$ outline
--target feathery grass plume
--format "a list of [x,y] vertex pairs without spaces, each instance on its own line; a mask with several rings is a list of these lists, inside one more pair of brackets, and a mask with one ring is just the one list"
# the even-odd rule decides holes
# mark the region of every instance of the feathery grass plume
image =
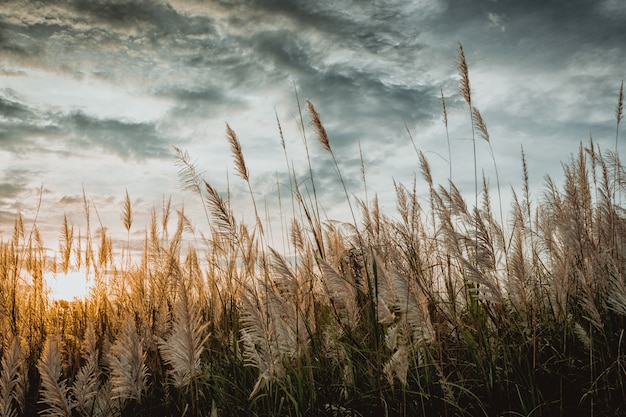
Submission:
[[58,335],[52,335],[46,342],[42,356],[39,361],[37,367],[39,371],[41,380],[41,396],[39,403],[45,407],[40,414],[52,417],[72,417],[72,412],[74,405],[68,395],[70,390],[67,386],[67,380],[62,378],[62,363],[60,341]]
[[621,205],[621,181],[619,157],[618,139],[619,137],[619,126],[621,121],[623,117],[623,82],[622,80],[620,87],[618,102],[616,110],[616,129],[615,148],[615,152],[617,160],[617,175],[616,182],[618,185],[619,189],[614,191],[619,191],[620,198],[619,202]]
[[83,206],[85,218],[86,226],[86,248],[84,254],[84,259],[85,263],[86,273],[89,274],[91,266],[95,264],[95,257],[93,249],[93,243],[91,234],[90,215],[90,207],[84,188],[83,189]]
[[292,297],[297,298],[298,292],[298,281],[296,276],[287,263],[284,257],[278,251],[271,247],[269,247],[271,257],[271,261],[270,261],[272,268],[280,279],[276,282],[276,286],[283,292],[285,292]]
[[252,188],[249,177],[249,172],[246,166],[241,146],[236,134],[227,122],[226,126],[227,138],[230,144],[232,153],[235,161],[236,170],[243,180],[246,182],[253,205],[254,212],[255,214],[256,224],[260,232],[261,237],[264,244],[264,229],[258,212],[256,200]]
[[[277,274],[276,283],[277,292],[286,303],[288,303],[293,312],[294,317],[292,319],[295,324],[294,330],[296,337],[296,348],[299,352],[304,343],[312,337],[316,327],[315,316],[316,312],[314,287],[314,283],[310,276],[306,274],[301,278],[298,277],[299,269],[292,270],[288,264],[284,256],[274,249],[270,247],[272,270]],[[304,260],[301,265],[305,264]]]
[[[317,197],[317,191],[315,179],[312,166],[302,109],[297,89],[294,81],[294,91],[297,105],[299,118],[299,126],[302,137],[306,155],[310,181],[313,194],[312,204],[310,210],[305,200],[300,192],[295,168],[292,164],[291,169],[293,183],[293,187],[295,200],[299,202],[300,206],[304,210],[311,229],[314,233],[317,247],[322,258],[325,256],[324,251],[324,245],[322,240],[322,228],[320,218],[320,214],[319,201]],[[295,202],[292,201],[295,208]]]
[[134,400],[137,404],[141,404],[148,385],[148,369],[145,363],[145,359],[146,355],[143,350],[142,344],[132,319],[127,319],[118,337],[107,356],[110,372],[110,379],[112,386],[112,400],[118,400],[122,409],[126,407],[128,400]]
[[129,234],[132,225],[133,219],[132,206],[128,191],[127,189],[125,192],[125,196],[123,209],[121,217],[125,228]]
[[98,365],[98,355],[96,351],[95,354],[90,355],[87,359],[86,363],[79,370],[74,379],[74,383],[71,388],[71,392],[75,407],[79,414],[84,417],[91,417],[94,410],[94,403],[98,394],[100,373]]
[[[351,215],[353,222],[352,224],[356,226],[358,224],[352,205],[350,196],[349,196],[345,182],[334,153],[331,148],[326,131],[321,121],[319,113],[316,110],[311,102],[306,100],[311,119],[311,123],[315,128],[318,135],[318,139],[323,148],[330,153],[334,163],[335,170],[342,185]],[[359,242],[363,242],[358,229],[355,229]]]
[[619,125],[622,119],[623,115],[623,82],[622,80],[620,87],[620,89],[616,111],[616,116],[617,124]]
[[[494,167],[496,178],[496,183],[498,194],[499,207],[500,223],[500,227],[503,228],[504,226],[503,205],[502,204],[501,190],[499,177],[499,173],[495,156],[490,139],[489,133],[487,127],[487,125],[477,107],[473,107],[472,111],[474,116],[474,127],[478,132],[481,138],[487,142]],[[504,247],[505,255],[507,251],[506,244]],[[503,235],[501,239],[504,239]]]
[[[132,225],[133,219],[132,206],[128,191],[126,189],[125,194],[124,203],[121,216],[124,226],[127,232],[126,251],[125,250],[127,266],[128,268],[130,265],[130,232]],[[124,258],[124,251],[122,251],[122,258]]]
[[237,231],[237,225],[232,212],[215,188],[210,185],[205,179],[204,184],[207,195],[207,204],[211,211],[212,216],[215,218],[218,228],[223,234],[234,242],[239,242],[239,239]]
[[122,416],[122,409],[119,402],[112,399],[113,395],[112,390],[112,385],[110,380],[106,380],[102,385],[98,391],[94,400],[93,409],[91,416],[96,417],[118,417]]
[[461,81],[460,88],[460,92],[464,99],[470,107],[472,106],[471,97],[471,91],[468,67],[465,56],[462,44],[459,41],[459,57],[457,63],[457,69],[460,76]]
[[178,173],[179,180],[183,186],[183,190],[199,195],[207,222],[207,224],[210,224],[210,219],[206,203],[205,202],[202,189],[204,180],[202,174],[198,172],[196,164],[191,158],[187,151],[184,151],[177,147],[173,147],[176,155],[175,165],[179,168]]
[[474,116],[473,121],[475,129],[478,131],[482,139],[489,143],[490,143],[490,138],[486,123],[477,107],[473,107],[472,110]]
[[471,92],[468,67],[462,45],[463,44],[459,43],[459,57],[457,63],[457,68],[460,78],[460,90],[461,94],[468,105],[471,123],[474,169],[475,200],[475,207],[478,207],[478,178],[476,145],[475,134],[474,112],[471,97]]
[[448,117],[447,108],[443,91],[444,90],[440,87],[441,100],[442,106],[443,116],[443,120],[446,132],[447,145],[448,153],[449,175],[448,180],[450,183],[452,180],[452,171],[451,148],[449,132]]
[[365,198],[365,207],[368,207],[369,203],[367,184],[366,178],[365,165],[363,153],[360,141],[359,141],[358,145],[359,149],[360,169],[361,180],[362,180],[364,188]]
[[21,213],[22,212],[18,212],[16,219],[15,219],[13,231],[12,240],[14,247],[17,248],[20,246],[20,240],[25,240],[25,231],[23,217]]
[[26,387],[27,369],[22,353],[22,349],[18,337],[14,337],[9,343],[8,348],[4,350],[0,366],[0,416],[5,417],[17,417],[24,412]]
[[321,121],[319,113],[316,110],[311,101],[307,99],[306,101],[309,112],[311,116],[311,123],[314,127],[317,133],[319,142],[326,151],[332,152],[329,141],[328,136],[324,127]]
[[[242,296],[242,324],[240,341],[243,345],[243,356],[245,365],[257,368],[259,372],[259,376],[248,398],[254,398],[262,388],[267,388],[275,381],[282,380],[286,375],[285,360],[290,354],[295,352],[287,341],[289,331],[282,321],[281,315],[276,312],[283,308],[283,300],[274,293],[272,289],[268,288],[264,291],[248,288],[247,293]],[[265,300],[257,295],[264,294]]]
[[95,412],[94,408],[96,399],[99,389],[101,372],[99,366],[99,353],[97,345],[97,337],[92,323],[88,323],[82,342],[81,347],[81,354],[85,361],[75,376],[73,385],[70,389],[73,400],[74,400],[75,408],[82,417],[91,417]]
[[347,281],[347,277],[343,277],[330,265],[325,260],[320,260],[319,262],[323,277],[323,282],[332,307],[339,320],[346,328],[351,329],[357,326],[359,319],[359,310],[357,300],[357,291],[355,283]]
[[196,163],[192,161],[188,152],[177,147],[173,147],[176,155],[175,165],[179,167],[178,175],[184,190],[196,193],[201,195],[202,178],[202,174],[198,173]]
[[626,317],[626,284],[617,275],[615,269],[609,276],[608,280],[607,297],[607,308],[620,315]]
[[291,222],[290,235],[290,240],[294,246],[297,251],[303,252],[305,248],[305,243],[304,234],[301,226],[299,221],[294,217]]
[[70,268],[70,264],[73,244],[74,238],[74,226],[68,223],[67,215],[64,214],[63,226],[62,231],[60,242],[60,249],[62,262],[61,266],[64,273],[67,274]]
[[245,163],[240,143],[235,133],[227,122],[226,127],[227,138],[229,142],[231,147],[231,151],[233,155],[235,162],[236,169],[238,173],[246,182],[249,181],[249,173]]
[[[209,322],[203,322],[199,307],[192,302],[188,290],[180,282],[180,297],[174,308],[174,320],[171,332],[165,339],[159,340],[158,345],[164,360],[170,367],[168,374],[173,385],[180,390],[195,389],[194,385],[203,372],[201,358],[204,347],[210,335],[206,332]],[[197,392],[192,392],[191,401],[197,401]]]
[[[283,154],[285,161],[285,165],[288,171],[290,171],[288,157],[287,153],[285,140],[281,123],[277,112],[275,108],[275,115],[280,138],[280,143],[283,150]],[[278,178],[278,172],[276,173],[277,189],[277,193],[279,201],[280,216],[281,222],[281,229],[285,229],[284,223],[285,217],[283,214],[282,205],[282,200]],[[289,250],[290,242],[288,234],[285,230],[284,234],[283,239],[286,240],[287,250]],[[295,175],[295,171],[293,176],[289,174],[289,184],[290,190],[294,188],[293,182]],[[292,209],[292,213],[295,213],[295,199],[293,198],[291,199]]]
[[393,386],[396,377],[405,387],[408,385],[407,376],[409,368],[409,347],[410,331],[404,320],[393,325],[388,328],[385,337],[385,342],[387,346],[393,353],[389,360],[384,364],[383,372],[387,378],[389,384]]

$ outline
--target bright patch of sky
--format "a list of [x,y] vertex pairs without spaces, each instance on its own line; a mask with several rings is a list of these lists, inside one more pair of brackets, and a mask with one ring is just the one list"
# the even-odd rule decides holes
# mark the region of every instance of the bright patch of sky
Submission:
[[152,121],[164,116],[172,104],[167,100],[149,95],[141,89],[134,91],[91,76],[76,78],[66,74],[26,68],[17,68],[21,75],[12,77],[0,77],[0,89],[6,92],[11,92],[25,103],[35,104],[39,110],[48,110],[62,112],[81,111],[87,114],[96,115],[101,118],[141,121]]
[[90,291],[94,284],[93,277],[88,277],[84,271],[73,271],[66,274],[61,272],[54,273],[50,272],[44,275],[44,279],[47,284],[47,289],[49,292],[49,298],[52,300],[59,300],[72,301],[76,299],[82,300],[88,297]]

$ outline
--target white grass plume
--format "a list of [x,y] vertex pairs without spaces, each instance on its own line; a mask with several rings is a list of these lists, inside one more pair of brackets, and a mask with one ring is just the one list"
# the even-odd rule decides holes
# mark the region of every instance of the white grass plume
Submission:
[[9,348],[4,351],[0,367],[0,416],[5,417],[17,417],[20,413],[24,411],[24,399],[26,380],[25,381],[26,373],[19,338],[15,337],[9,344]]
[[259,376],[251,393],[250,398],[254,397],[263,387],[269,386],[271,382],[283,379],[285,375],[285,363],[299,354],[303,345],[308,342],[308,336],[301,318],[293,301],[287,300],[272,287],[259,282],[263,289],[259,293],[264,296],[259,298],[254,296],[255,291],[249,288],[246,296],[242,297],[242,321],[241,340],[244,346],[243,353],[245,364],[259,369]]
[[351,328],[355,327],[359,320],[359,312],[357,302],[357,290],[355,284],[340,275],[335,269],[322,259],[320,261],[320,266],[324,280],[323,280],[330,302],[336,313],[343,322]]
[[81,416],[88,417],[93,414],[94,404],[98,392],[99,384],[98,354],[96,353],[89,356],[86,363],[81,367],[75,377],[74,384],[71,390],[72,396],[74,400],[75,407]]
[[60,343],[59,337],[55,335],[48,339],[41,357],[37,366],[41,377],[41,400],[38,402],[46,407],[39,413],[44,416],[57,417],[72,417],[73,404],[68,397],[69,391],[66,380],[62,379],[62,363]]
[[182,289],[182,297],[175,306],[175,317],[171,333],[167,338],[158,342],[159,349],[165,362],[172,368],[167,372],[173,384],[176,388],[182,389],[187,388],[202,375],[201,357],[205,344],[209,337],[205,330],[209,324],[203,321],[199,310],[190,300],[186,290]]
[[408,355],[409,353],[409,340],[410,330],[406,324],[406,320],[388,328],[385,337],[386,346],[393,351],[391,358],[384,364],[383,371],[388,380],[389,384],[393,386],[394,378],[396,378],[401,382],[403,386],[407,386],[407,377],[409,365]]
[[148,379],[148,369],[145,363],[145,354],[143,350],[141,341],[136,331],[132,320],[129,319],[111,349],[111,353],[107,355],[110,369],[110,379],[112,386],[112,400],[120,400],[120,404],[123,409],[127,400],[134,400],[140,404],[147,389]]

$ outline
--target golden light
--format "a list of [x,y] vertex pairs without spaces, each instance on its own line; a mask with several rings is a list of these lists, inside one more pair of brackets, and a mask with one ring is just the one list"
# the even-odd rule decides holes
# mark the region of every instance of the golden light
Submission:
[[85,272],[86,271],[70,271],[66,274],[59,270],[57,273],[47,272],[44,276],[49,291],[49,298],[52,300],[62,300],[71,301],[75,299],[85,299],[89,294],[90,289],[93,285],[93,279],[89,278]]

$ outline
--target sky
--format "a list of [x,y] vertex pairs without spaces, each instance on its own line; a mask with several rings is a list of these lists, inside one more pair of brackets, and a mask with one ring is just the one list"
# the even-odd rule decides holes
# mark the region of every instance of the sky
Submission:
[[[467,107],[459,93],[457,64],[459,41],[463,46],[469,69],[473,100],[487,124],[504,194],[521,187],[521,147],[528,159],[532,195],[540,201],[546,174],[559,178],[562,163],[592,136],[604,150],[615,148],[615,112],[620,83],[626,76],[626,4],[621,0],[410,0],[364,1],[330,0],[309,1],[283,0],[86,0],[4,1],[0,8],[0,239],[10,239],[16,214],[21,213],[28,229],[35,221],[50,248],[57,248],[64,213],[77,229],[85,229],[83,195],[95,209],[104,226],[120,241],[127,239],[121,215],[126,190],[132,200],[135,219],[131,231],[134,240],[143,238],[153,208],[159,210],[166,199],[189,214],[198,230],[207,229],[198,198],[181,188],[173,146],[186,150],[206,179],[223,194],[229,190],[235,216],[253,224],[247,185],[237,176],[226,134],[226,122],[238,134],[257,202],[274,219],[279,217],[277,190],[286,191],[290,182],[276,119],[280,120],[289,162],[303,182],[308,176],[303,137],[298,128],[298,100],[310,99],[321,116],[350,195],[365,198],[359,167],[362,152],[369,200],[377,192],[384,211],[392,215],[395,209],[393,181],[411,186],[416,174],[419,191],[427,196],[407,127],[417,146],[431,162],[436,183],[446,184],[451,160],[453,181],[470,196],[474,190],[471,124]],[[329,154],[318,144],[305,112],[306,136],[320,201],[328,219],[348,219],[346,199]],[[493,162],[486,142],[477,142],[478,167],[495,187]],[[446,100],[451,148],[449,157],[440,93]]]

